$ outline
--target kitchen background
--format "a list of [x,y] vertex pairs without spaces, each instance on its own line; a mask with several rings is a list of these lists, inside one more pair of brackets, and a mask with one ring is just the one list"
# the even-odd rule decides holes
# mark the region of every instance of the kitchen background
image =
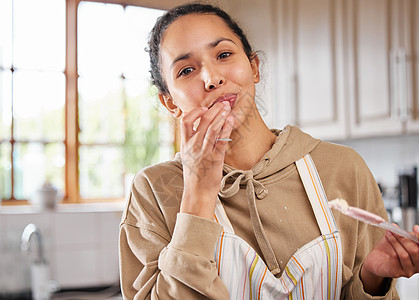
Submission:
[[[232,14],[246,30],[250,40],[262,57],[262,81],[258,86],[258,105],[265,120],[271,127],[280,128],[291,122],[314,136],[352,147],[364,158],[383,191],[383,197],[391,218],[403,226],[403,212],[399,205],[399,175],[419,165],[419,0],[228,0],[210,2],[218,4]],[[144,71],[148,70],[147,53],[143,53],[144,44],[127,47],[134,49],[132,70],[124,70],[124,79],[136,80],[132,86],[125,82],[126,105],[130,108],[126,118],[141,119],[143,123],[125,126],[125,149],[115,156],[95,148],[110,131],[104,129],[108,115],[95,116],[87,113],[102,104],[104,89],[109,95],[115,92],[109,84],[96,85],[89,78],[91,69],[100,69],[101,59],[108,60],[112,53],[98,54],[112,47],[112,43],[100,43],[100,38],[94,39],[96,29],[88,25],[97,23],[108,30],[108,39],[119,35],[111,30],[116,16],[107,14],[112,10],[123,11],[122,7],[82,1],[80,2],[78,38],[74,39],[67,33],[67,43],[78,40],[78,72],[67,68],[65,75],[70,78],[73,71],[79,79],[80,133],[79,191],[72,188],[71,171],[62,166],[60,175],[40,178],[35,170],[42,169],[50,160],[29,160],[20,162],[24,180],[21,189],[17,186],[14,193],[24,199],[35,199],[36,190],[47,178],[63,193],[64,201],[51,210],[40,210],[39,205],[9,205],[21,200],[9,200],[11,181],[6,180],[5,162],[10,156],[10,136],[0,129],[0,162],[3,167],[1,193],[4,199],[0,209],[0,296],[9,299],[28,296],[31,287],[30,268],[36,253],[25,254],[21,250],[21,237],[26,224],[35,223],[43,235],[52,286],[66,292],[82,290],[101,299],[118,296],[118,226],[124,201],[109,201],[126,191],[132,175],[121,177],[123,173],[131,174],[143,166],[139,165],[121,167],[114,163],[119,159],[127,165],[136,160],[142,160],[144,165],[173,156],[171,120],[157,109],[155,95],[145,87],[136,89],[138,82],[146,82],[147,71],[137,75],[135,67]],[[126,5],[125,15],[128,19],[132,13],[134,23],[126,22],[133,30],[132,41],[142,35],[144,41],[149,28],[161,11],[150,10],[142,14],[134,9],[133,5],[165,9],[186,1],[115,1],[110,1]],[[30,1],[16,0],[0,0],[0,19],[4,22],[9,3],[14,3],[16,13],[21,3],[28,19],[38,23],[27,13],[51,4],[51,0],[31,1],[39,4],[31,10]],[[402,300],[419,299],[419,275],[399,280],[398,289]],[[0,87],[1,125],[12,118],[7,114],[8,82],[3,75]],[[7,31],[0,29],[0,74],[6,74],[10,67],[5,59],[7,52],[1,42]],[[62,9],[72,10],[78,1],[62,0],[61,17],[66,18]],[[70,159],[62,148],[57,152],[61,162]],[[154,142],[154,148],[131,155],[136,150]],[[112,196],[105,202],[98,201],[105,189]],[[113,113],[123,109],[113,102],[107,102]],[[19,107],[16,103],[12,115],[19,121]],[[74,52],[67,52],[67,66],[70,62]],[[11,73],[16,73],[15,87],[18,83],[18,73],[12,68]],[[94,151],[99,153],[103,160],[95,159]],[[70,178],[69,182],[54,179],[60,177]],[[95,185],[93,178],[101,178],[101,183]],[[67,85],[67,102],[72,99]],[[106,140],[110,144],[118,144],[118,140]],[[107,67],[118,69],[117,63]],[[119,185],[116,191],[108,187]],[[38,244],[32,239],[32,249]],[[138,134],[141,138],[128,138]],[[76,201],[70,201],[74,193]],[[150,116],[157,111],[158,117]],[[139,115],[128,115],[136,111]],[[45,89],[55,88],[47,85]]]

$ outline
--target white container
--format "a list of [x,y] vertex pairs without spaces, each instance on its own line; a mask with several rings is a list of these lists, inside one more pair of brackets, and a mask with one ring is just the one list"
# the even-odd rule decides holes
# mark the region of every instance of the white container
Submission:
[[30,203],[36,208],[40,210],[51,210],[55,209],[56,204],[58,200],[58,190],[50,183],[44,183],[41,187],[36,190],[32,198],[30,199]]

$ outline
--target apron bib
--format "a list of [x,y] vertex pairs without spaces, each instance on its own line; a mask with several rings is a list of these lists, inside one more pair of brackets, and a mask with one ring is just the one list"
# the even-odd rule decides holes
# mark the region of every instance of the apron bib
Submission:
[[340,236],[334,218],[328,205],[326,196],[315,166],[309,154],[308,154],[296,162],[297,168],[312,207],[321,232],[320,236],[300,248],[289,260],[281,276],[277,278],[271,273],[265,263],[248,243],[236,235],[226,214],[221,201],[217,199],[215,214],[215,221],[223,225],[223,230],[218,240],[215,251],[215,259],[220,277],[227,287],[231,299],[339,299],[342,285],[342,256]]

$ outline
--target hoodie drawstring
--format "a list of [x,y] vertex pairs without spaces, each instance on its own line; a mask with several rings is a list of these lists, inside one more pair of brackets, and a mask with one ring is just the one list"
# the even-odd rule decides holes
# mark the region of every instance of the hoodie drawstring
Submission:
[[[258,199],[263,199],[268,194],[268,190],[258,181],[254,177],[254,172],[251,170],[241,171],[243,170],[235,170],[228,173],[222,180],[221,185],[221,189],[219,193],[220,197],[228,198],[234,195],[239,191],[241,182],[246,183],[246,192],[252,225],[255,236],[262,253],[265,261],[269,269],[274,276],[280,273],[280,268],[271,245],[266,235],[261,222],[259,214],[256,208],[256,201],[255,194]],[[225,185],[228,178],[233,178],[238,175],[231,186],[225,189]]]

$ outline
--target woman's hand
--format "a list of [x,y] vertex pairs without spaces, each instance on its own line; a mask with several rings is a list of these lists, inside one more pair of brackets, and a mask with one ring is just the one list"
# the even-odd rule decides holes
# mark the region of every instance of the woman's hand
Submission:
[[[218,138],[229,138],[233,127],[233,117],[229,115],[231,109],[228,101],[216,103],[216,104],[209,109],[205,107],[197,108],[185,114],[181,121],[181,150],[183,167],[184,185],[184,191],[180,211],[199,216],[212,220],[214,217],[216,198],[219,191],[222,177],[222,171],[227,141],[217,141]],[[194,130],[194,123],[200,118],[199,124],[196,130]]]
[[[378,295],[382,293],[383,284],[385,278],[411,277],[414,274],[419,272],[419,245],[410,240],[387,231],[385,235],[375,246],[365,259],[361,271],[360,275],[366,292],[372,295]],[[415,225],[413,228],[413,232],[419,239],[419,225]]]

